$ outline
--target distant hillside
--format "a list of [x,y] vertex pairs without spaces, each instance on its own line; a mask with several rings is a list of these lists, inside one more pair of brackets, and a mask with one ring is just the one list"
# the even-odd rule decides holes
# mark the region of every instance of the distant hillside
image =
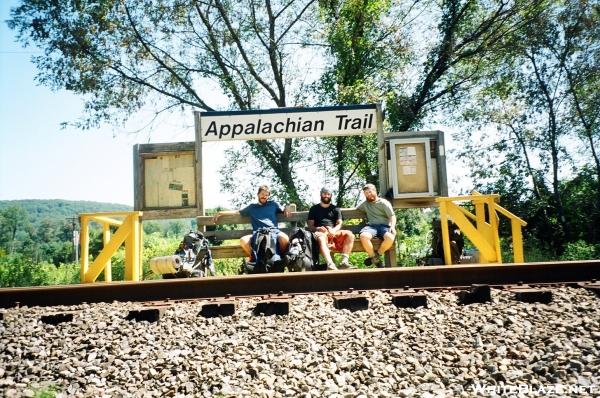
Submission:
[[128,211],[132,210],[132,206],[120,204],[98,202],[86,201],[73,201],[57,199],[46,200],[40,199],[28,199],[26,200],[20,200],[0,201],[0,210],[12,206],[20,206],[28,215],[31,222],[35,224],[38,221],[46,219],[56,220],[60,219],[64,219],[68,217],[77,217],[79,213],[90,212],[117,211]]

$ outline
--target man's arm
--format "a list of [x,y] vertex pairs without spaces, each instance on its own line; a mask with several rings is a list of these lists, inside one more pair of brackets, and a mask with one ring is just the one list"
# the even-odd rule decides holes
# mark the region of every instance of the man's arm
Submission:
[[278,202],[274,202],[276,206],[276,213],[279,214],[284,214],[284,217],[289,217],[290,215],[290,213],[289,206],[283,206]]
[[368,223],[368,217],[365,210],[366,202],[367,201],[364,201],[360,203],[359,206],[356,207],[356,210],[358,210],[364,214],[364,215],[362,218],[364,221]]
[[390,228],[390,232],[395,235],[396,233],[396,215],[394,214],[389,218]]
[[388,220],[390,227],[390,232],[395,235],[396,233],[396,217],[395,213],[391,204],[386,200],[384,203],[386,204],[387,212],[389,217]]
[[314,212],[314,207],[311,207],[311,209],[309,209],[309,213],[307,219],[307,229],[311,232],[325,232],[328,230],[324,227],[317,227],[316,224]]
[[241,214],[239,210],[226,210],[224,211],[219,211],[213,215],[213,222],[216,223],[217,223],[218,219],[223,215],[237,215]]
[[343,223],[341,211],[339,208],[336,208],[336,221],[334,226],[330,228],[328,228],[330,233],[332,234],[336,234],[341,228]]
[[311,232],[316,232],[317,230],[316,226],[315,225],[315,220],[313,219],[307,219],[307,230],[309,230]]

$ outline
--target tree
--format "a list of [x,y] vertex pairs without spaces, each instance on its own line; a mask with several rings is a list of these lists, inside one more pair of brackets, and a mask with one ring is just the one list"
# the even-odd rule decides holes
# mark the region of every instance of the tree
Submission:
[[[511,2],[500,0],[486,2],[471,0],[445,0],[439,3],[439,9],[424,13],[424,18],[434,18],[438,15],[436,28],[422,33],[426,37],[430,37],[432,45],[426,47],[425,55],[412,57],[416,63],[416,84],[411,84],[404,76],[400,76],[395,88],[388,96],[387,105],[390,124],[395,131],[403,131],[418,128],[424,117],[429,113],[456,105],[493,72],[505,49],[504,45],[507,38],[524,26],[543,8],[545,0]],[[438,3],[426,3],[430,7],[435,7]],[[423,20],[419,20],[424,27],[429,25]]]
[[[390,2],[372,0],[324,1],[319,3],[325,26],[325,38],[331,63],[320,82],[321,95],[324,99],[337,103],[373,102],[385,99],[389,126],[393,131],[404,131],[417,128],[436,111],[467,101],[470,93],[490,75],[501,58],[505,39],[529,22],[544,4],[543,0],[510,2],[500,1],[487,2],[464,0]],[[376,137],[340,137],[324,140],[328,149],[324,150],[332,160],[331,168],[336,174],[340,199],[343,203],[346,191],[356,179],[378,183]],[[419,46],[422,37],[431,38],[425,43]]]
[[[22,4],[12,10],[9,25],[23,44],[39,46],[45,53],[32,59],[38,68],[37,81],[54,89],[65,89],[85,97],[86,117],[77,123],[78,127],[89,128],[103,122],[123,122],[146,105],[155,109],[156,116],[173,109],[210,111],[222,106],[213,101],[215,85],[228,99],[227,107],[243,110],[269,106],[282,107],[294,105],[295,98],[302,98],[303,83],[295,74],[301,66],[302,38],[310,31],[308,15],[314,11],[315,0],[274,0],[231,2],[220,0],[150,0],[143,2],[128,0],[84,0],[69,2],[50,0],[23,0]],[[251,152],[270,168],[290,199],[298,201],[299,197],[295,181],[294,162],[296,147],[293,140],[248,142]]]
[[[478,93],[479,103],[467,112],[468,117],[482,124],[492,123],[497,126],[497,133],[489,139],[463,140],[467,145],[461,156],[480,162],[487,157],[486,166],[472,174],[488,178],[488,187],[504,180],[504,186],[513,191],[525,180],[529,181],[530,195],[524,190],[519,203],[529,203],[523,208],[533,229],[557,254],[561,253],[566,242],[576,239],[582,226],[575,222],[580,217],[567,217],[566,193],[562,190],[579,184],[564,184],[563,180],[570,177],[569,172],[588,159],[595,165],[593,169],[598,171],[597,140],[591,128],[597,121],[598,96],[587,89],[588,85],[595,86],[599,78],[592,73],[598,66],[598,44],[597,12],[589,2],[580,2],[566,7],[558,2],[548,2],[545,8],[531,19],[529,24],[516,31],[505,43],[506,49],[505,56],[487,85]],[[593,206],[587,216],[598,226],[598,197],[596,193]],[[577,147],[578,136],[586,140],[586,145]],[[488,170],[487,176],[480,170]]]
[[22,233],[29,236],[31,226],[26,212],[19,206],[10,206],[1,210],[0,211],[0,247],[6,250],[10,254],[14,253],[19,245],[18,239],[18,234]]
[[[316,87],[323,101],[342,105],[346,104],[371,103],[379,101],[383,98],[391,77],[401,64],[406,50],[399,34],[399,28],[414,4],[407,6],[403,3],[393,7],[389,0],[350,0],[346,1],[322,0],[319,4],[324,26],[324,35],[328,50],[327,54],[331,61]],[[348,193],[355,191],[366,182],[378,183],[377,138],[373,135],[364,136],[360,135],[318,139],[314,152],[324,159],[323,167],[333,172],[337,181],[337,201],[339,206],[346,206],[354,204],[348,197]]]

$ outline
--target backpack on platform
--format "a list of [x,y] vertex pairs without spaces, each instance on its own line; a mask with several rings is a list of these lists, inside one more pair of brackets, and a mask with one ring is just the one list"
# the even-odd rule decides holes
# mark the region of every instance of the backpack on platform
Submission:
[[289,244],[288,251],[284,257],[284,261],[287,267],[290,272],[298,272],[314,270],[318,269],[319,255],[318,247],[311,231],[301,228],[296,228],[292,233]]
[[252,242],[252,262],[245,262],[245,273],[260,273],[283,272],[284,268],[280,257],[277,253],[277,235],[269,228],[261,228],[254,232],[251,242]]

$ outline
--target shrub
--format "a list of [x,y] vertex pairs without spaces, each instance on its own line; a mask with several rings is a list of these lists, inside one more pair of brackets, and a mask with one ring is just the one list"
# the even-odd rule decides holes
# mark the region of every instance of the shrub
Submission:
[[596,259],[600,258],[600,245],[588,243],[582,240],[575,241],[566,244],[564,253],[560,256],[560,260],[564,261],[575,260],[587,260]]
[[16,254],[0,257],[0,287],[17,287],[34,286],[79,283],[79,265],[74,263],[62,264],[58,266],[44,262],[35,264],[28,258],[21,254]]

